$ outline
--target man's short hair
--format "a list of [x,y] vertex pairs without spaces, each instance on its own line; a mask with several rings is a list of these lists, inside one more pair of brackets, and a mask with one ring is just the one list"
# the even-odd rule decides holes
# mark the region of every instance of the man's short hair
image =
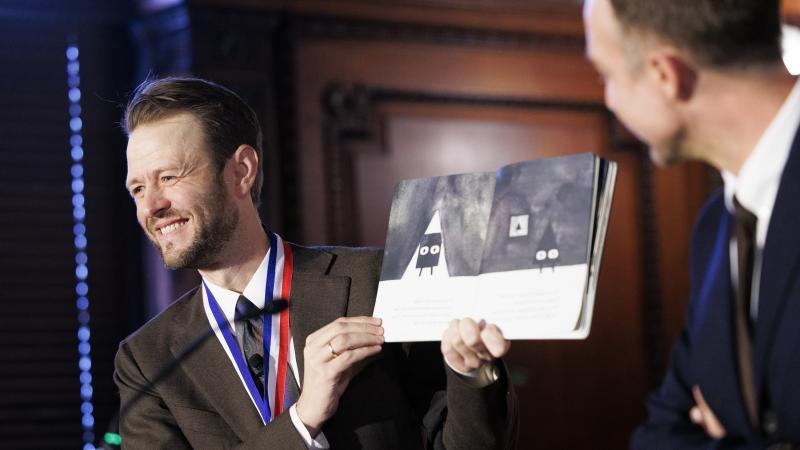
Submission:
[[179,77],[166,77],[166,78],[147,80],[136,88],[125,108],[122,126],[128,136],[140,125],[148,124],[184,112],[192,113],[199,121],[204,131],[207,145],[212,161],[219,173],[239,146],[243,144],[249,145],[256,150],[258,157],[258,169],[255,181],[251,191],[251,198],[256,207],[260,206],[260,196],[263,183],[262,131],[256,114],[238,95],[229,89],[213,82],[197,78]]
[[738,69],[779,63],[782,57],[781,42],[780,0],[609,0],[625,32],[643,33],[672,44],[689,53],[696,63],[706,67],[721,69]]

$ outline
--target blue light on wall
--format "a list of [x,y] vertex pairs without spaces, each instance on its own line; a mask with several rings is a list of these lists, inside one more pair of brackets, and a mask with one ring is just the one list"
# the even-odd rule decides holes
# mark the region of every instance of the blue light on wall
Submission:
[[80,377],[81,412],[84,444],[83,450],[95,450],[93,390],[91,370],[90,321],[87,277],[89,273],[88,266],[86,227],[84,221],[86,216],[84,190],[83,143],[82,133],[80,76],[79,49],[76,44],[71,44],[66,48],[68,96],[69,103],[70,153],[73,163],[70,170],[72,179],[71,186],[74,224],[73,229],[75,254],[76,298],[79,325],[77,333]]

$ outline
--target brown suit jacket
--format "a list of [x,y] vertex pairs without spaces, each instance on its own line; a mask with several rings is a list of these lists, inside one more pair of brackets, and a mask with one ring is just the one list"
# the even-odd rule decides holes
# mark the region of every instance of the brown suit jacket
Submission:
[[[195,289],[185,295],[121,343],[116,358],[115,380],[120,390],[121,402],[120,426],[123,448],[147,449],[167,448],[306,449],[305,445],[286,413],[264,426],[225,352],[210,328],[203,306],[200,289]],[[504,369],[499,380],[485,388],[474,388],[444,366],[437,342],[411,344],[388,344],[354,377],[341,399],[336,415],[324,425],[323,431],[333,449],[425,449],[429,448],[472,449],[507,448],[514,446],[517,419],[515,398]],[[372,314],[381,264],[382,251],[345,248],[315,249],[293,246],[294,262],[290,320],[301,380],[303,375],[303,347],[309,334],[339,317]]]

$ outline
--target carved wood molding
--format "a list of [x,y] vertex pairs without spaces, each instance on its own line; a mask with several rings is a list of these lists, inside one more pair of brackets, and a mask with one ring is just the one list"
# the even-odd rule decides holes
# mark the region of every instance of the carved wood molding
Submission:
[[656,210],[657,206],[655,201],[653,172],[654,168],[645,145],[638,143],[634,149],[640,155],[639,202],[642,237],[641,249],[643,266],[642,267],[642,300],[644,304],[642,311],[642,319],[646,353],[643,358],[647,365],[645,369],[649,388],[654,388],[660,384],[665,368],[665,356],[666,348],[663,300],[659,270],[661,264],[658,237],[659,233],[656,217]]
[[298,35],[307,38],[319,38],[350,39],[416,42],[439,44],[450,44],[462,46],[495,46],[525,48],[552,48],[565,49],[582,52],[584,47],[584,40],[582,36],[537,32],[522,32],[454,26],[434,25],[373,20],[367,20],[318,15],[294,15]]

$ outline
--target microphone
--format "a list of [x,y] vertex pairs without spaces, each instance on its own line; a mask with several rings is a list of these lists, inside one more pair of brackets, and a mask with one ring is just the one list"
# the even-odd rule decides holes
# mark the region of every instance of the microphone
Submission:
[[263,313],[267,315],[272,315],[280,312],[287,308],[288,308],[288,301],[284,299],[275,299],[265,304],[263,309]]
[[261,378],[264,374],[264,365],[263,363],[264,359],[262,355],[255,353],[248,359],[248,365],[250,369],[257,378]]
[[[128,401],[121,405],[119,415],[121,417],[127,413],[133,405],[140,401],[144,396],[148,394],[148,390],[153,389],[175,370],[181,363],[195,352],[205,340],[214,335],[214,326],[209,326],[207,330],[199,335],[176,356],[172,361],[161,368],[151,380],[149,380],[146,386],[141,386],[134,396]],[[266,303],[263,309],[254,308],[254,312],[245,315],[236,319],[235,322],[243,321],[254,317],[258,317],[262,315],[274,315],[288,308],[289,304],[287,300],[278,298]],[[263,373],[263,356],[255,354],[247,361],[250,369],[258,372],[260,377]]]

